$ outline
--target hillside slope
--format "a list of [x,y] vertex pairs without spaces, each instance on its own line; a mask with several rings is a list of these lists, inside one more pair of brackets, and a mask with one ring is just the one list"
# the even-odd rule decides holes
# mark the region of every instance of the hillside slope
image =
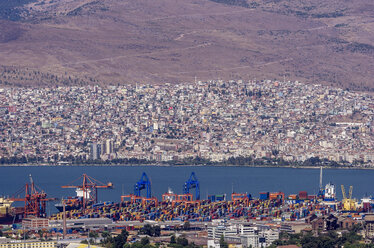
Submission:
[[[246,79],[274,79],[300,80],[312,83],[324,83],[361,90],[374,90],[374,38],[374,4],[367,0],[343,1],[320,1],[262,0],[256,1],[210,0],[102,0],[39,0],[25,6],[22,14],[23,22],[0,21],[0,68],[3,72],[0,77],[0,83],[29,85],[38,84],[52,84],[64,82],[68,84],[97,82],[96,80],[112,84],[142,82],[156,83],[193,81],[196,75],[198,80],[239,78]],[[34,77],[39,73],[53,76],[41,77]],[[85,79],[86,81],[73,80],[70,78]],[[62,80],[48,80],[56,77]]]

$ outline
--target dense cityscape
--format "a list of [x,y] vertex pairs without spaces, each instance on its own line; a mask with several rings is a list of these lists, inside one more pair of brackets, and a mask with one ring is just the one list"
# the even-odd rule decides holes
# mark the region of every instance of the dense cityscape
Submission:
[[0,0],[0,248],[374,248],[374,69],[374,0],[255,0],[138,0]]
[[298,82],[262,81],[254,81],[246,82],[239,80],[226,82],[221,81],[199,82],[182,85],[135,85],[102,87],[96,86],[76,87],[28,88],[1,88],[0,93],[2,117],[0,133],[1,144],[0,155],[2,159],[21,158],[31,161],[51,162],[68,161],[128,159],[132,158],[153,161],[182,161],[186,159],[199,157],[213,162],[221,162],[233,157],[270,158],[286,161],[303,161],[316,157],[331,161],[370,165],[374,158],[374,103],[372,94],[358,93],[320,85],[306,85]]

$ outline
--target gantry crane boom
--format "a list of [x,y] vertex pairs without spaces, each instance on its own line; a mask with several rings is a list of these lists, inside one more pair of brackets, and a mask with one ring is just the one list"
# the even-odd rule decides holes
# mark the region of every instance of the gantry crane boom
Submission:
[[[86,174],[83,174],[82,176],[75,180],[69,185],[61,186],[63,188],[74,188],[81,191],[82,197],[82,209],[84,212],[89,202],[97,203],[98,198],[97,191],[98,188],[113,188],[113,184],[110,182],[106,184],[103,183],[91,177]],[[73,185],[75,184],[73,183],[78,181],[82,181],[82,185]]]
[[353,199],[352,198],[353,186],[350,186],[349,191],[348,199],[345,191],[344,187],[345,186],[341,185],[343,197],[342,202],[344,212],[345,211],[355,211],[356,209],[356,201]]
[[341,185],[342,195],[343,199],[346,199],[346,195],[344,185]]

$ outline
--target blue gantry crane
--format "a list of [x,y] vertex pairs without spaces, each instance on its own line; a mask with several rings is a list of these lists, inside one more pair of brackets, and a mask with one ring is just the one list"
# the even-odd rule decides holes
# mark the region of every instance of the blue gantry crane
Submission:
[[134,195],[139,196],[140,198],[141,194],[141,190],[146,189],[146,196],[147,198],[151,198],[152,197],[151,188],[151,183],[147,176],[145,172],[143,172],[143,173],[140,180],[134,185]]
[[199,182],[194,172],[192,172],[189,178],[185,183],[183,188],[183,192],[184,194],[188,194],[190,190],[191,189],[195,188],[195,196],[196,200],[200,200],[200,193]]

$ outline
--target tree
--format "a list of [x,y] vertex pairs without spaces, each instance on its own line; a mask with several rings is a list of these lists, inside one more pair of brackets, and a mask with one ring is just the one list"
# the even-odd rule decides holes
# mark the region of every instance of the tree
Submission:
[[105,245],[103,246],[110,248],[108,247],[112,247],[112,243],[114,243],[113,239],[111,235],[108,231],[105,231],[101,233],[102,238],[103,238],[101,242],[101,244]]
[[176,242],[176,238],[174,234],[173,234],[170,239],[170,243],[173,244],[177,243]]
[[152,230],[153,232],[152,227],[150,224],[146,224],[146,226],[145,224],[141,230],[141,233],[149,236],[152,236]]
[[121,234],[114,238],[114,243],[112,245],[113,248],[124,248],[122,247],[126,244],[128,236],[129,235],[127,231],[125,229],[123,230],[122,230]]
[[161,235],[161,230],[160,226],[151,226],[150,224],[146,224],[140,231],[141,234],[145,234],[145,235],[157,237]]
[[188,246],[188,240],[184,237],[181,236],[177,238],[177,244],[181,245],[182,246]]
[[275,156],[277,156],[279,154],[279,150],[273,149],[272,151],[272,155]]
[[356,233],[360,229],[360,225],[353,230],[349,231],[351,232],[344,233],[340,238],[335,231],[330,231],[326,234],[322,234],[315,238],[311,233],[303,234],[291,234],[281,233],[280,237],[281,238],[273,242],[271,248],[275,247],[279,245],[289,245],[293,244],[308,248],[314,248],[340,247],[352,248],[365,247],[370,247],[360,244],[362,237]]
[[147,244],[149,245],[143,245],[139,242],[136,242],[131,245],[129,244],[126,244],[124,248],[147,248],[151,245]]
[[228,248],[228,243],[224,241],[224,237],[222,234],[219,242],[220,246],[220,248]]
[[189,230],[190,228],[190,223],[191,222],[188,221],[184,222],[183,226],[183,230]]
[[161,235],[161,230],[160,226],[154,226],[153,229],[153,236],[158,237]]
[[42,230],[38,230],[38,234],[41,241],[43,241],[44,231]]
[[102,238],[106,239],[107,238],[111,237],[111,234],[107,231],[103,231],[101,234]]
[[149,244],[150,242],[149,238],[147,237],[143,237],[140,242],[143,246],[145,246]]
[[96,232],[93,231],[89,232],[89,236],[88,234],[89,237],[94,239],[94,243],[96,243],[96,240],[99,236],[100,235]]

